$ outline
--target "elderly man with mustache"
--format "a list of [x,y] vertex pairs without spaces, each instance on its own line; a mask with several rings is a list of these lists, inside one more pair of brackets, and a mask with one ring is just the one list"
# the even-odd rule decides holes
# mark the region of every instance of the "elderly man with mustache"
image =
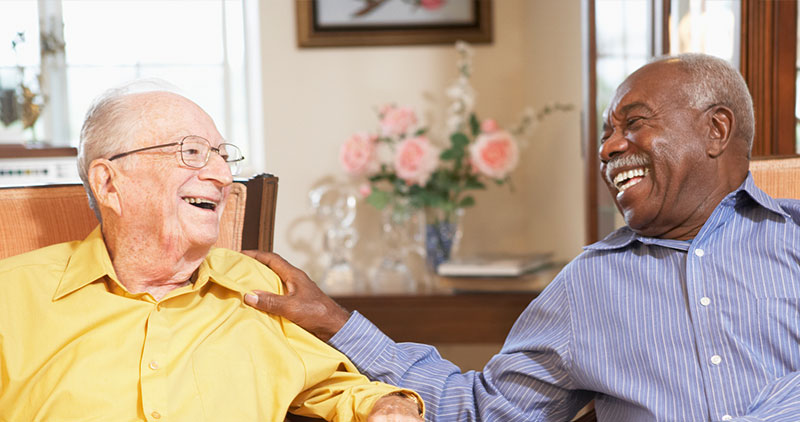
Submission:
[[[490,360],[482,372],[463,373],[427,345],[393,342],[356,311],[350,315],[321,293],[305,275],[275,255],[254,255],[281,274],[291,293],[285,297],[256,292],[245,300],[261,309],[290,318],[348,355],[361,371],[375,379],[417,389],[426,401],[430,421],[566,421],[593,398],[599,421],[620,422],[667,421],[800,421],[800,201],[772,198],[756,187],[748,170],[754,127],[752,99],[739,72],[727,62],[705,55],[691,54],[657,59],[634,72],[618,87],[605,115],[600,157],[602,174],[627,224],[601,241],[586,247],[519,317],[500,352]],[[309,312],[308,303],[323,303],[324,312]]]

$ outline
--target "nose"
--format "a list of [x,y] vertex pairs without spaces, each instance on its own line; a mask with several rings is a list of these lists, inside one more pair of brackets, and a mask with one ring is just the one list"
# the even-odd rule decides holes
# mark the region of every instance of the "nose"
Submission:
[[630,146],[630,142],[623,136],[616,131],[612,133],[600,147],[598,152],[601,162],[606,163],[616,156],[616,155],[624,153]]
[[225,187],[233,183],[233,178],[229,165],[225,161],[218,153],[211,152],[207,163],[204,167],[200,169],[199,176],[201,179],[208,180],[212,180],[217,185],[221,187]]

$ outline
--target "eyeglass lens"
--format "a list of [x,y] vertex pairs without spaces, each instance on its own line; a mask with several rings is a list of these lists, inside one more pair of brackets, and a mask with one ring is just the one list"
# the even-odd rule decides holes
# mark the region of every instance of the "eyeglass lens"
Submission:
[[220,144],[218,148],[212,148],[207,140],[203,138],[194,136],[188,136],[181,142],[181,159],[187,166],[195,168],[202,168],[208,163],[209,157],[212,149],[222,157],[224,161],[228,164],[232,174],[237,175],[240,169],[240,163],[243,158],[240,150],[234,145],[226,143]]

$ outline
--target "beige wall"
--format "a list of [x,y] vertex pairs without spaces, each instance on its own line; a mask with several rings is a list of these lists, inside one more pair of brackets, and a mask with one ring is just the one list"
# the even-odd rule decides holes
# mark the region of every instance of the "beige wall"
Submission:
[[[280,177],[275,250],[314,275],[319,274],[321,236],[308,203],[307,192],[322,181],[344,176],[338,164],[338,150],[342,141],[355,131],[375,128],[374,107],[391,101],[416,107],[429,117],[440,117],[444,107],[443,90],[456,76],[454,47],[447,46],[379,47],[300,49],[296,46],[294,9],[292,1],[264,1],[260,12],[262,25],[264,125],[267,170]],[[558,258],[569,259],[578,254],[583,243],[583,172],[580,142],[581,59],[580,0],[503,0],[494,2],[494,43],[475,46],[474,86],[478,93],[477,111],[482,118],[494,117],[502,124],[513,124],[526,104],[537,108],[554,101],[573,103],[577,107],[571,112],[555,115],[540,124],[512,177],[513,189],[493,187],[477,194],[477,206],[467,211],[463,251],[526,251],[553,250]],[[358,226],[365,238],[360,247],[373,239],[377,226],[377,212],[367,206],[359,206]]]

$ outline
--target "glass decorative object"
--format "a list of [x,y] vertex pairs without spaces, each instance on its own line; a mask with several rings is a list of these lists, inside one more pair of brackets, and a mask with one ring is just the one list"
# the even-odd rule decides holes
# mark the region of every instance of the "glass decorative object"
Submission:
[[464,213],[464,208],[457,208],[451,211],[447,211],[440,208],[426,208],[425,213],[425,243],[426,259],[428,267],[431,272],[435,273],[439,265],[453,256],[457,255],[462,235],[462,221]]
[[358,232],[353,226],[356,214],[356,207],[357,199],[355,193],[350,189],[337,183],[324,185],[310,191],[309,196],[313,208],[322,222],[324,229],[323,248],[329,259],[329,263],[318,283],[321,289],[330,295],[343,294],[353,294],[364,290],[363,281],[352,262],[352,251],[358,239]]
[[416,280],[406,261],[406,256],[414,250],[414,229],[418,222],[418,211],[410,206],[407,201],[395,200],[381,210],[381,234],[383,250],[381,259],[370,275],[369,280],[370,292],[378,294],[409,294],[416,293],[418,289]]

